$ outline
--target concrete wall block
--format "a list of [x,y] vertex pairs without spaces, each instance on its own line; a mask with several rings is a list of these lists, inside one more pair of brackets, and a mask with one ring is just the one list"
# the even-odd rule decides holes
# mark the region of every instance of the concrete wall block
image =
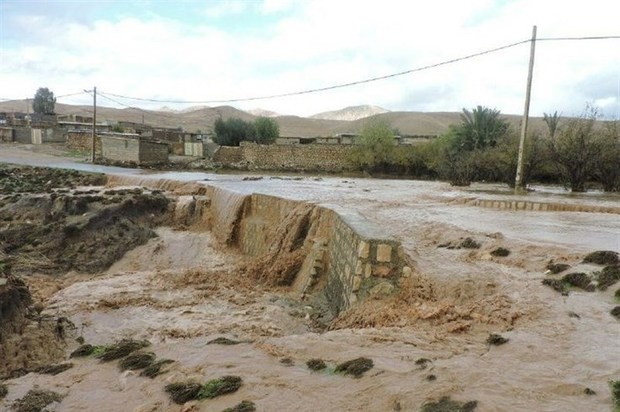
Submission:
[[376,258],[377,262],[391,262],[392,258],[391,256],[392,252],[392,246],[388,244],[378,244],[377,247]]

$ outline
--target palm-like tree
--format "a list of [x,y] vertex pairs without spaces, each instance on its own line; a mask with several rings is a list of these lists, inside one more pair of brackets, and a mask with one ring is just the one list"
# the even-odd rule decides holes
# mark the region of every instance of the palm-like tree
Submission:
[[461,148],[467,151],[477,149],[482,149],[488,147],[494,147],[500,138],[504,136],[508,129],[509,125],[506,120],[500,117],[501,114],[499,110],[481,106],[478,106],[471,111],[464,109],[461,115],[461,125],[455,129],[461,141]]

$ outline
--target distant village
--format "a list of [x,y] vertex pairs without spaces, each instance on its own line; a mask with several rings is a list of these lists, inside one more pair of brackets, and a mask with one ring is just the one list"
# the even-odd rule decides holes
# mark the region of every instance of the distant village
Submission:
[[[211,133],[195,133],[176,128],[155,127],[147,124],[125,121],[119,121],[113,124],[106,122],[96,123],[95,153],[98,158],[119,162],[134,162],[138,164],[159,163],[167,163],[170,155],[213,158],[220,146],[213,142]],[[87,153],[92,152],[93,117],[74,114],[49,114],[14,112],[0,112],[0,142],[15,142],[25,144],[44,144],[48,143],[63,144],[70,150]],[[319,137],[278,137],[274,143],[277,146],[304,145],[327,145],[350,146],[355,144],[359,136],[353,133],[341,133],[333,136]],[[429,141],[436,136],[395,136],[396,145],[410,145]],[[243,142],[240,145],[251,145],[255,143]]]

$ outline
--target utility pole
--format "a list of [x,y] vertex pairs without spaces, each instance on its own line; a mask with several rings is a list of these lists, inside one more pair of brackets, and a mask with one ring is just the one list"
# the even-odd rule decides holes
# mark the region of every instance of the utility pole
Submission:
[[95,162],[96,140],[96,100],[97,90],[96,85],[93,90],[93,113],[92,134],[92,143],[91,162],[93,163]]
[[524,147],[528,123],[530,102],[532,80],[535,54],[535,49],[537,26],[533,25],[532,34],[529,65],[527,82],[525,103],[519,147],[518,160],[515,183],[515,191],[517,192],[525,189],[523,182]]

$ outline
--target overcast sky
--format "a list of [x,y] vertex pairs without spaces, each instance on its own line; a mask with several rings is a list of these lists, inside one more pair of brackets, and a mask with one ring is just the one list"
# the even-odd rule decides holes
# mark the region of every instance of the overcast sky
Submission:
[[[533,25],[538,25],[538,37],[620,35],[619,0],[512,0],[392,1],[330,0],[112,1],[74,0],[70,1],[0,0],[0,98],[31,98],[38,87],[47,86],[58,96],[98,87],[99,91],[147,98],[192,101],[222,100],[300,91],[379,76],[423,66],[528,39]],[[523,44],[513,48],[442,67],[367,84],[314,94],[229,104],[242,109],[263,108],[284,114],[307,115],[352,105],[371,104],[395,111],[458,111],[480,105],[494,107],[505,113],[522,114],[530,44]],[[579,113],[588,102],[597,106],[609,118],[620,116],[620,39],[593,41],[537,42],[531,112],[532,116],[556,110],[566,115]],[[147,108],[170,107],[181,109],[194,104],[149,103],[118,99],[126,104]],[[64,103],[83,104],[93,100],[86,95],[58,99]],[[121,107],[101,98],[101,105]]]

